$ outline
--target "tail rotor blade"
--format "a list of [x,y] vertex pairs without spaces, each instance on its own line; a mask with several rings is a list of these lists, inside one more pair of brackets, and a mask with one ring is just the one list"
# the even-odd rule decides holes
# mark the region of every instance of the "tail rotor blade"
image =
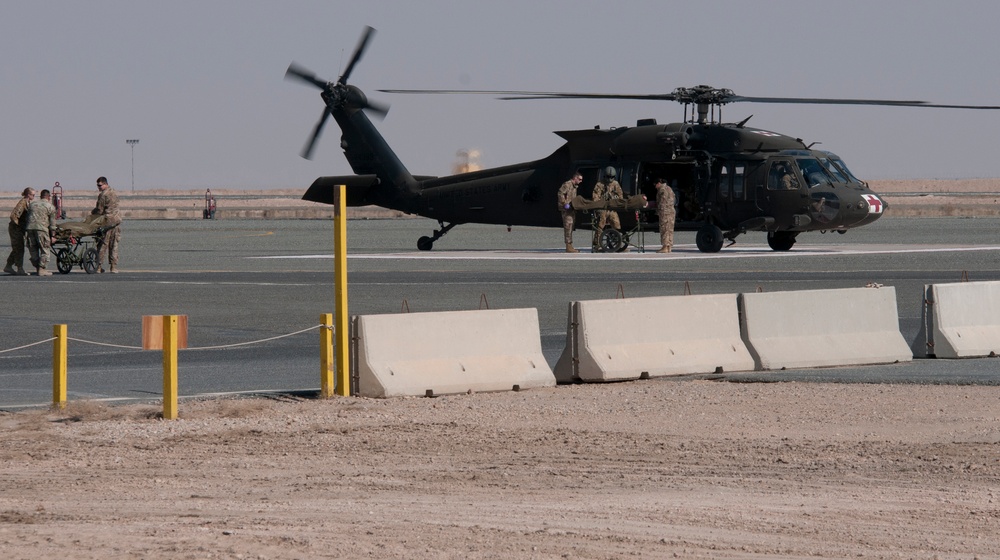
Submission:
[[316,77],[314,73],[299,66],[294,63],[291,63],[286,71],[285,79],[296,79],[313,85],[321,89],[326,89],[327,84]]
[[369,100],[366,104],[365,109],[375,114],[378,118],[383,119],[385,118],[388,112],[390,107],[388,104],[376,102]]
[[360,39],[358,44],[347,67],[338,80],[338,83],[342,84],[346,83],[355,65],[359,61],[375,31],[372,27],[366,26],[364,33]]
[[324,109],[320,119],[317,123],[309,140],[301,153],[301,157],[305,159],[311,159],[312,153],[316,143],[321,133],[323,127],[330,114],[329,109],[325,108]]

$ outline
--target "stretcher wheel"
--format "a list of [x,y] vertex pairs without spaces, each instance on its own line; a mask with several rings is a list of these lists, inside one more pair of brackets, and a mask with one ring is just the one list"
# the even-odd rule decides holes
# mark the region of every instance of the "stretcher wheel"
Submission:
[[56,262],[58,271],[63,274],[67,274],[71,271],[74,264],[73,261],[73,255],[71,251],[65,248],[58,250],[56,254]]
[[97,249],[91,248],[85,251],[83,259],[82,265],[87,274],[92,274],[96,272],[99,267],[99,254]]
[[618,252],[624,248],[623,236],[618,230],[612,229],[605,229],[601,234],[599,241],[599,249],[605,252]]

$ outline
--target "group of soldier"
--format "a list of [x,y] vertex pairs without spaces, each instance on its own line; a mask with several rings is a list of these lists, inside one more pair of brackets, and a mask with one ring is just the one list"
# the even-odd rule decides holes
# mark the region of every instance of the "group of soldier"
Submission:
[[[659,227],[662,247],[656,253],[668,253],[672,251],[675,214],[675,196],[673,190],[661,177],[655,184],[657,195],[656,207],[659,218]],[[564,232],[564,238],[567,254],[580,252],[573,246],[573,231],[575,223],[575,210],[571,202],[577,195],[577,189],[583,179],[581,172],[574,172],[573,176],[560,187],[557,196]],[[596,183],[593,189],[592,201],[606,201],[625,198],[622,189],[616,178],[616,169],[610,166],[604,170],[604,178]],[[616,230],[621,230],[620,219],[616,210],[598,209],[594,235],[595,249],[605,227],[609,225]]]
[[[22,196],[10,214],[8,229],[12,249],[4,269],[5,274],[23,276],[29,275],[23,265],[25,245],[28,249],[31,264],[35,269],[35,276],[49,276],[53,273],[47,270],[52,245],[56,240],[56,210],[51,201],[51,192],[47,189],[40,190],[39,199],[35,199],[36,190],[30,187],[23,190]],[[119,242],[121,238],[121,220],[118,195],[109,185],[105,176],[97,179],[99,193],[96,206],[90,214],[103,217],[106,230],[99,244],[98,272],[105,272],[103,264],[107,259],[110,273],[118,273]]]

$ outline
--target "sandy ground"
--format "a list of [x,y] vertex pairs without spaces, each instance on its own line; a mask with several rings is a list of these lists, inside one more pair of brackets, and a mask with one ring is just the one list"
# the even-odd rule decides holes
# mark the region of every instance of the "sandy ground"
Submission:
[[0,414],[0,557],[11,559],[200,558],[759,558],[763,557],[1000,558],[1000,387],[809,384],[745,384],[696,380],[654,380],[602,385],[577,385],[519,392],[385,400],[350,398],[319,400],[290,397],[181,402],[181,420],[162,421],[158,403],[112,407],[78,401],[62,411],[39,410]]

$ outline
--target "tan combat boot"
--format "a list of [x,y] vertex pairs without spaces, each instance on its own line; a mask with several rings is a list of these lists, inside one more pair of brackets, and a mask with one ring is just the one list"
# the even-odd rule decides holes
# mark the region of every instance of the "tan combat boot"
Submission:
[[38,269],[37,276],[51,276],[53,272],[47,271],[45,267],[42,267]]
[[664,246],[655,252],[660,253],[669,253],[671,252],[671,248],[669,247]]
[[575,249],[571,243],[566,243],[566,252],[569,253],[577,253],[580,251],[576,249]]

